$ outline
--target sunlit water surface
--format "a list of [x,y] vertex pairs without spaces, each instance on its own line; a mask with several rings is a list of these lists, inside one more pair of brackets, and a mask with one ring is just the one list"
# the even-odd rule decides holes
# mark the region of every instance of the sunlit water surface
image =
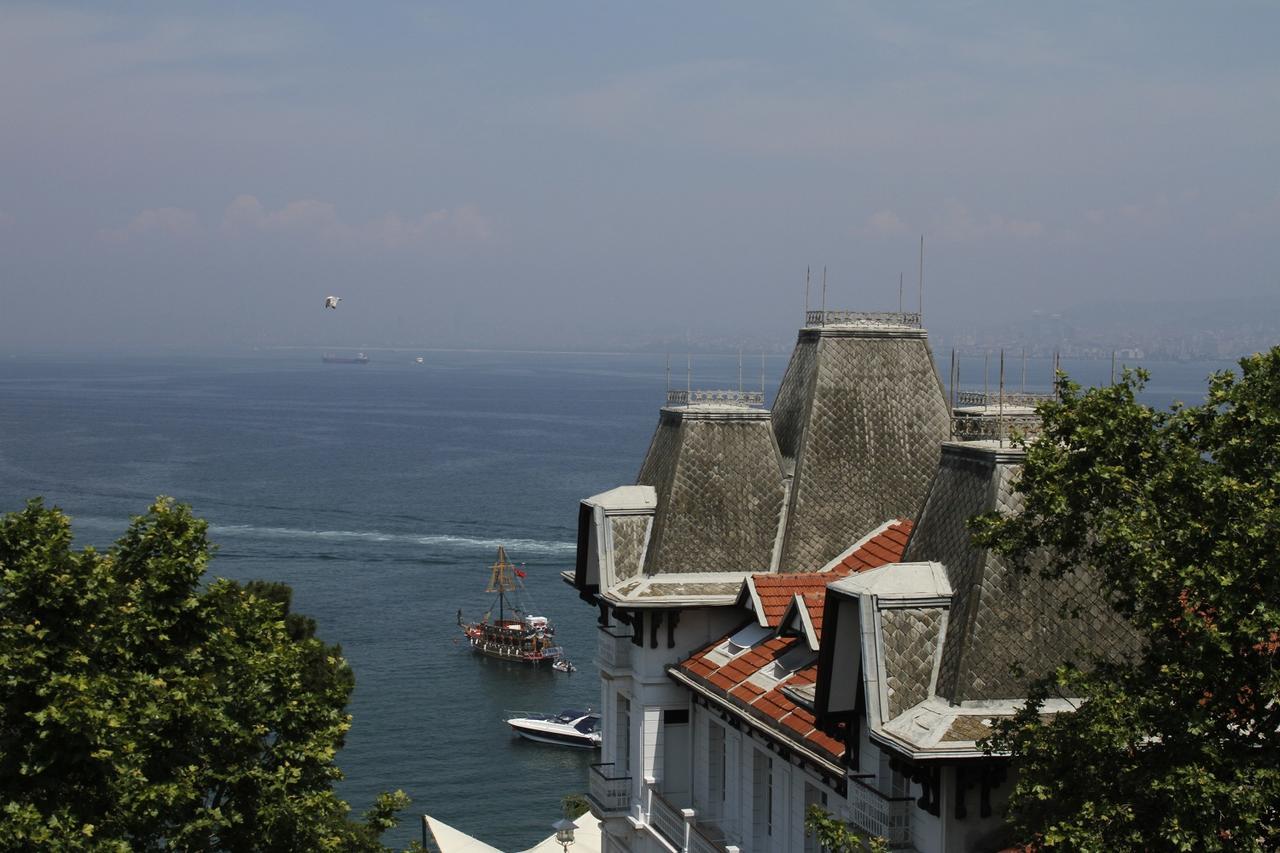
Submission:
[[[71,514],[79,544],[107,545],[159,494],[174,495],[209,520],[218,549],[213,575],[283,581],[295,590],[295,609],[316,618],[322,638],[341,645],[356,673],[352,729],[338,761],[346,777],[338,789],[359,813],[379,790],[401,788],[414,799],[404,823],[385,839],[400,848],[419,835],[424,811],[503,849],[523,849],[549,833],[564,794],[584,791],[592,753],[520,741],[501,723],[506,710],[555,711],[598,704],[598,678],[592,662],[595,614],[558,577],[573,564],[576,504],[580,498],[634,480],[664,395],[664,358],[659,355],[587,355],[430,352],[419,365],[411,352],[375,352],[369,365],[325,365],[317,352],[287,351],[226,356],[100,357],[14,356],[0,359],[0,511],[14,510],[37,494]],[[456,611],[482,612],[488,567],[500,543],[526,570],[529,608],[550,617],[578,672],[570,676],[479,658],[459,644]],[[1156,405],[1200,398],[1206,374],[1224,364],[1155,364],[1148,399]],[[694,385],[737,386],[737,358],[699,357]],[[1068,361],[1066,368],[1085,382],[1105,381],[1110,364]],[[971,358],[963,363],[963,386],[981,389],[981,362]],[[770,399],[786,359],[769,357],[765,380]],[[1028,365],[1029,387],[1044,386],[1050,368],[1038,360]],[[1008,370],[1009,387],[1021,387],[1021,362]],[[759,365],[747,369],[746,384],[759,383]]]

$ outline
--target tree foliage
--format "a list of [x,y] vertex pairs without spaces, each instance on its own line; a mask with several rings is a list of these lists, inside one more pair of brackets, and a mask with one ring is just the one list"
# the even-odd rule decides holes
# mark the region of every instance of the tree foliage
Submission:
[[[1204,404],[1158,412],[1135,400],[1148,375],[1132,370],[1113,386],[1083,391],[1064,377],[1058,383],[1061,400],[1042,406],[1043,435],[1029,446],[1020,486],[1026,497],[1025,510],[1015,517],[986,516],[975,521],[978,542],[997,548],[1025,570],[1034,562],[1051,576],[1082,566],[1094,574],[1115,608],[1135,625],[1144,641],[1124,658],[1063,667],[1036,686],[1023,713],[997,728],[989,747],[1013,755],[1019,776],[1010,803],[1010,820],[1037,847],[1089,850],[1276,850],[1280,846],[1280,483],[1280,348],[1241,360],[1239,371],[1211,376]],[[1049,695],[1081,699],[1077,712],[1042,720],[1036,709]]]
[[561,801],[563,817],[574,820],[589,812],[589,803],[585,794],[578,793],[572,793],[564,796]]
[[290,589],[283,585],[216,580],[201,586],[211,551],[205,523],[171,500],[159,499],[109,551],[73,550],[69,519],[37,500],[0,521],[0,845],[4,849],[383,850],[378,838],[408,801],[402,793],[383,794],[359,823],[331,788],[341,774],[333,761],[351,721],[344,709],[355,680],[339,649],[316,639],[314,622],[290,611]]
[[836,817],[817,804],[810,804],[805,811],[804,824],[806,835],[815,838],[820,848],[828,853],[861,853],[866,850],[872,853],[887,853],[889,848],[886,840],[880,837],[872,837],[865,840],[851,829],[850,825]]

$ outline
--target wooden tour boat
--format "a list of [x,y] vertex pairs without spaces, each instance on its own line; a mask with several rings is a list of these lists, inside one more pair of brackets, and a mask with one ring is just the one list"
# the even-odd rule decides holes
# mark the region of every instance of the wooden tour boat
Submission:
[[491,575],[486,592],[497,594],[498,617],[496,621],[491,621],[493,606],[476,622],[464,622],[462,611],[458,611],[458,622],[473,651],[500,659],[536,665],[553,662],[561,658],[563,651],[556,643],[554,629],[547,617],[529,614],[524,611],[516,594],[522,589],[521,579],[525,573],[508,560],[504,547],[498,546],[497,561],[490,567]]

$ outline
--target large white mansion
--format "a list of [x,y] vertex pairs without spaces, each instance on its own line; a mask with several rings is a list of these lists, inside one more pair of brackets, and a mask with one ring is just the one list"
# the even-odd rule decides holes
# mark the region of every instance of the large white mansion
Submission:
[[591,775],[589,798],[606,851],[707,853],[817,850],[802,826],[806,807],[814,803],[896,848],[923,852],[999,849],[1007,844],[1000,813],[1012,781],[1006,761],[979,748],[993,718],[1009,715],[1024,699],[1029,678],[1082,651],[1128,644],[1126,630],[1083,577],[1052,581],[1009,571],[996,556],[972,545],[965,521],[982,511],[1018,509],[1012,482],[1023,454],[1006,439],[1010,427],[1034,424],[1027,397],[946,399],[918,314],[810,311],[771,411],[753,393],[671,391],[636,481],[581,501],[576,568],[564,576],[597,611],[604,749]]

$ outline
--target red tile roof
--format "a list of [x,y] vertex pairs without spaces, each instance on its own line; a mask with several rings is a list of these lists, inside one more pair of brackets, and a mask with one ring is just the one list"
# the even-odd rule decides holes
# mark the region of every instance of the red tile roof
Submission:
[[814,683],[817,667],[815,662],[768,689],[746,680],[772,663],[777,656],[804,642],[803,638],[775,639],[759,645],[748,654],[754,654],[758,662],[753,668],[738,665],[748,656],[743,655],[717,668],[705,659],[706,653],[722,644],[719,640],[700,650],[677,667],[687,676],[741,711],[744,715],[784,736],[797,741],[811,750],[838,764],[846,751],[842,742],[815,729],[813,715],[786,696],[781,689],[784,685],[799,686]]
[[776,627],[797,593],[803,595],[815,628],[819,633],[826,585],[842,577],[874,568],[900,560],[914,523],[907,519],[900,519],[887,525],[884,529],[860,542],[846,554],[828,571],[772,574],[768,573],[754,574],[750,580],[762,607],[764,619],[770,627]]
[[[843,760],[845,748],[841,740],[814,728],[814,715],[781,692],[784,687],[803,687],[816,683],[817,662],[799,669],[767,690],[747,680],[772,665],[778,656],[807,642],[804,637],[782,637],[774,636],[719,666],[706,655],[725,641],[723,636],[699,650],[676,666],[685,677],[717,695],[743,715],[835,762]],[[911,520],[897,520],[853,547],[830,571],[820,572],[752,575],[751,581],[769,626],[777,628],[796,594],[800,594],[816,632],[820,638],[826,585],[842,577],[900,560],[912,527]],[[843,738],[843,723],[836,734]]]
[[901,560],[914,523],[908,519],[899,519],[877,534],[870,537],[847,553],[831,571],[845,574],[856,573]]

